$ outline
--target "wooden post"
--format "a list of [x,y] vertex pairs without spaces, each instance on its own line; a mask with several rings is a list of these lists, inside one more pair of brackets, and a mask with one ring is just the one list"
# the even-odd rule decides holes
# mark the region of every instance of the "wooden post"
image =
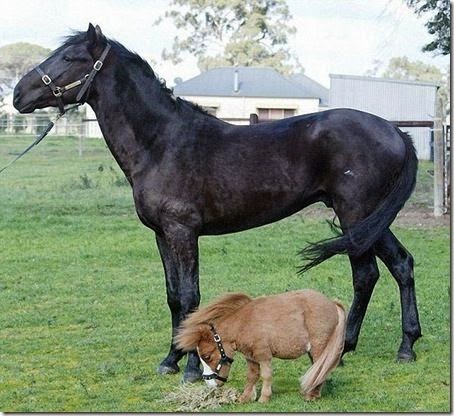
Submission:
[[250,124],[250,125],[255,124],[256,124],[260,121],[258,119],[258,115],[254,113],[251,113],[249,118]]
[[437,91],[436,102],[436,112],[434,120],[434,216],[440,216],[444,214],[444,157],[443,134],[442,128],[443,106],[442,100]]

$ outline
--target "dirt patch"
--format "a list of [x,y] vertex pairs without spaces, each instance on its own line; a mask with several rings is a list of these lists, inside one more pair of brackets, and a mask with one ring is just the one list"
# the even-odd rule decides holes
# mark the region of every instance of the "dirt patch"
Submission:
[[439,227],[450,227],[450,213],[447,213],[439,217],[435,217],[433,214],[433,209],[425,208],[418,208],[416,209],[411,207],[407,209],[404,208],[398,215],[394,223],[395,225],[405,227],[409,226],[410,227],[432,228]]
[[[420,207],[410,206],[404,208],[398,215],[393,224],[402,227],[428,228],[441,227],[450,227],[450,214],[449,212],[439,217],[435,217],[433,214],[433,209],[429,207]],[[330,220],[334,218],[334,213],[332,209],[327,208],[321,204],[314,204],[295,215],[299,215],[303,219],[326,219]],[[337,218],[335,223],[338,223]]]

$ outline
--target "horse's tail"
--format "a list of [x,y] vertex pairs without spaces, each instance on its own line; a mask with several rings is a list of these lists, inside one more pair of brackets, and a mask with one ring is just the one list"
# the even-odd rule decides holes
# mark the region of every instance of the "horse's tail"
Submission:
[[356,257],[363,254],[372,247],[382,234],[391,224],[410,196],[416,184],[416,177],[418,162],[415,149],[410,136],[396,128],[396,130],[404,142],[406,151],[402,168],[395,180],[393,186],[377,208],[368,216],[351,227],[345,230],[344,234],[337,230],[338,236],[315,243],[310,243],[308,247],[304,248],[300,253],[303,258],[308,263],[301,267],[300,272],[301,274],[331,257],[337,254],[347,254]]
[[335,301],[338,317],[338,322],[322,353],[300,380],[301,384],[301,392],[306,398],[310,399],[318,397],[319,391],[312,396],[313,391],[324,382],[329,372],[335,368],[339,364],[343,351],[345,338],[346,316],[344,307],[339,303]]

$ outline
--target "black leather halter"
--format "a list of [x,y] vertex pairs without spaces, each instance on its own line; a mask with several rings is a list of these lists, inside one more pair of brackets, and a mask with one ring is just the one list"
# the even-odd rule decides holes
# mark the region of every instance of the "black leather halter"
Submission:
[[203,379],[206,380],[216,379],[226,383],[227,378],[219,376],[219,371],[221,370],[222,366],[227,364],[230,365],[235,361],[226,355],[222,342],[220,335],[216,331],[214,326],[210,324],[210,328],[213,334],[213,338],[216,344],[221,355],[221,358],[215,368],[215,372],[211,374],[207,375],[202,375]]
[[[55,124],[55,122],[63,116],[69,110],[76,108],[85,103],[88,94],[88,90],[95,76],[100,70],[111,47],[107,42],[107,44],[98,60],[94,64],[90,73],[85,75],[80,79],[62,87],[55,85],[49,75],[45,74],[43,70],[38,66],[34,69],[40,74],[42,82],[51,89],[54,96],[56,97],[59,110],[59,114],[56,116],[55,121],[50,121],[44,131],[37,136],[34,142],[6,165],[0,169],[0,173],[1,173],[23,156],[41,141],[42,141],[51,130]],[[80,85],[83,85],[76,98],[77,104],[65,108],[62,96],[65,92]]]
[[109,43],[107,44],[98,60],[94,64],[90,73],[86,74],[80,79],[70,83],[62,87],[58,86],[52,81],[51,77],[44,72],[38,65],[35,70],[40,74],[43,83],[50,88],[57,101],[57,103],[61,116],[68,110],[65,109],[62,97],[64,93],[74,88],[83,85],[76,98],[76,100],[78,105],[85,103],[88,90],[96,74],[99,72],[103,65],[105,59],[111,47]]

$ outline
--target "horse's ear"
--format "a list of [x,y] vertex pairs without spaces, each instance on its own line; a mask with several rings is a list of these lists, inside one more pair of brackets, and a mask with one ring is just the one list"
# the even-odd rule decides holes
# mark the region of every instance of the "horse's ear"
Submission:
[[102,40],[104,37],[104,36],[99,25],[96,25],[95,30],[97,37],[98,40]]
[[103,34],[99,25],[93,26],[94,25],[90,22],[88,27],[87,34],[87,38],[91,47],[95,47],[95,46],[103,44],[105,42],[105,38]]
[[96,43],[96,39],[97,35],[96,34],[96,30],[92,23],[89,23],[88,29],[87,32],[87,38],[89,42],[91,45],[95,45]]

